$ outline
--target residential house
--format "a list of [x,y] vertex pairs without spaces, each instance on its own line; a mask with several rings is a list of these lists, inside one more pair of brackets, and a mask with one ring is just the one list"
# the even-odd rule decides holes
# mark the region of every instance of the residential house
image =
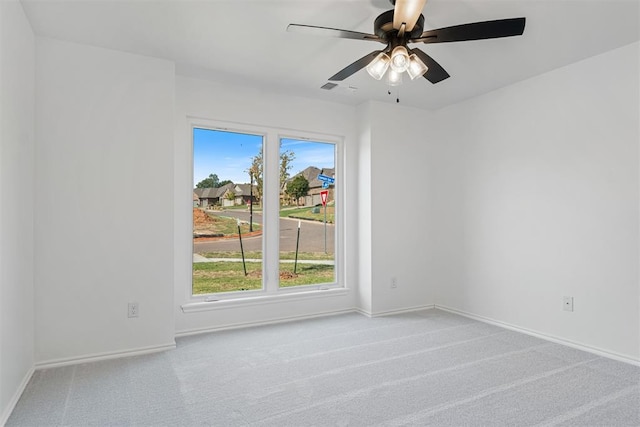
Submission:
[[317,177],[321,174],[333,178],[335,177],[335,168],[318,168],[314,166],[309,166],[292,177],[287,181],[289,181],[299,175],[301,175],[305,177],[309,183],[309,190],[307,196],[299,200],[299,204],[305,206],[313,206],[321,204],[322,202],[320,193],[325,190],[329,191],[327,198],[329,202],[334,200],[334,191],[335,185],[329,185],[327,189],[323,186],[324,182]]
[[252,189],[250,184],[228,184],[224,190],[224,191],[219,194],[220,204],[224,207],[243,205],[247,205],[258,202],[258,196],[257,187],[254,185]]
[[205,208],[212,208],[215,206],[223,206],[223,202],[221,200],[228,191],[234,188],[237,185],[233,183],[229,183],[219,187],[213,187],[197,188],[192,191],[198,196],[198,207]]

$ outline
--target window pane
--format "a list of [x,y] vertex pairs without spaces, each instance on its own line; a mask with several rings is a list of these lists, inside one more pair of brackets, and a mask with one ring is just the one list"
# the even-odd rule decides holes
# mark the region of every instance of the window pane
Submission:
[[193,197],[193,272],[192,291],[193,295],[262,289],[262,211],[261,207],[262,181],[263,136],[206,129],[194,128],[193,135],[194,192]]
[[336,233],[335,176],[335,144],[323,142],[316,142],[304,140],[282,139],[280,143],[280,185],[281,189],[280,230],[280,287],[335,283],[335,237]]

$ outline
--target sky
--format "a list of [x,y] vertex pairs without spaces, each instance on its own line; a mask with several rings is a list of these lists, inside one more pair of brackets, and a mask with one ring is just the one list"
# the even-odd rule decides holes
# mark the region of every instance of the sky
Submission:
[[[262,136],[207,129],[194,129],[193,145],[194,161],[194,188],[197,183],[206,178],[211,174],[216,174],[220,181],[230,180],[237,184],[250,182],[247,171],[251,165],[252,158],[259,153],[262,142]],[[333,168],[335,164],[334,144],[290,139],[281,139],[281,151],[286,150],[292,151],[296,155],[289,173],[292,176],[310,166],[321,168]]]

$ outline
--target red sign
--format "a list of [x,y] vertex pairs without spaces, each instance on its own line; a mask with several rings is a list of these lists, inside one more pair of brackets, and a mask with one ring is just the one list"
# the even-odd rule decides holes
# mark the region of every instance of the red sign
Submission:
[[320,192],[322,203],[322,205],[326,207],[328,195],[328,190],[325,190]]

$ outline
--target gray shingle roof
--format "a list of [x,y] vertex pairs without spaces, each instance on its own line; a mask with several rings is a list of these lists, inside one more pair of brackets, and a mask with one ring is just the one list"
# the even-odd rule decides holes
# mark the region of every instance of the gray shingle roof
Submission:
[[[249,196],[251,193],[251,185],[249,184],[237,184],[234,189],[236,190],[236,195],[244,195]],[[256,186],[254,186],[253,191],[254,196],[257,195],[257,191]]]
[[296,176],[301,175],[305,177],[309,183],[309,189],[322,187],[323,182],[317,179],[318,175],[321,174],[332,177],[336,176],[335,175],[335,168],[328,168],[320,169],[314,166],[310,166],[305,169],[292,177],[291,180]]
[[221,187],[213,188],[210,187],[206,188],[198,188],[194,189],[194,193],[201,199],[213,199],[220,198],[225,193],[227,189],[233,190],[236,184],[230,183]]

